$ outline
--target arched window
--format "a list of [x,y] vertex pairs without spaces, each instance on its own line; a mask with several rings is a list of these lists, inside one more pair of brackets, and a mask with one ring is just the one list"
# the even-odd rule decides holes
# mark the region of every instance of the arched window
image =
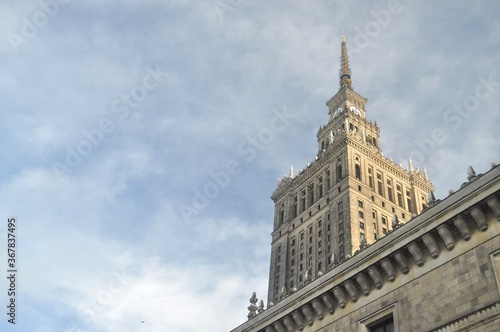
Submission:
[[359,164],[356,164],[355,167],[355,176],[357,180],[361,181],[361,169]]

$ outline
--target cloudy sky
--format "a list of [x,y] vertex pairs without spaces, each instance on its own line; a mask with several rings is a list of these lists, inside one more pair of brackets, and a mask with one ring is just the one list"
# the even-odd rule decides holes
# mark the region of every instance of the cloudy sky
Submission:
[[[326,101],[337,92],[341,34],[346,33],[354,89],[368,99],[367,117],[379,123],[384,154],[406,167],[409,156],[417,167],[426,167],[439,199],[465,181],[467,166],[472,165],[479,174],[487,171],[500,155],[498,132],[500,124],[500,29],[498,1],[366,1],[158,0],[90,1],[46,0],[0,2],[0,146],[2,153],[0,164],[0,280],[0,331],[168,331],[185,332],[228,331],[245,321],[251,292],[266,301],[273,205],[270,199],[278,177],[287,173],[291,164],[298,171],[315,159],[317,129],[328,120]],[[7,218],[17,218],[17,268],[16,327],[7,322]]]

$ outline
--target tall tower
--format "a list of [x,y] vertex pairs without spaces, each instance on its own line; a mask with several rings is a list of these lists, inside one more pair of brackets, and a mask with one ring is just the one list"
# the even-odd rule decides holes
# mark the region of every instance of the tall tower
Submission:
[[320,128],[317,134],[318,146],[316,159],[294,177],[293,171],[279,182],[271,197],[275,203],[274,224],[272,235],[272,247],[269,279],[268,302],[278,303],[282,298],[350,258],[354,254],[382,237],[400,224],[408,221],[426,207],[429,192],[435,190],[424,172],[413,168],[410,162],[408,171],[384,156],[380,148],[380,130],[377,124],[367,120],[365,104],[368,100],[353,90],[346,40],[343,34],[341,45],[340,72],[340,89],[327,103],[329,118],[328,123]]

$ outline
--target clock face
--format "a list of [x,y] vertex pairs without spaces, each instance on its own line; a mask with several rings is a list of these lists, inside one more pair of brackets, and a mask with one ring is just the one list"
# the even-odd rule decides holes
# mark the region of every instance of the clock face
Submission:
[[339,115],[343,110],[342,106],[341,108],[340,106],[335,112],[333,115],[333,117],[335,117]]
[[362,114],[360,110],[356,107],[355,106],[351,106],[350,108],[350,112],[351,111],[356,114],[360,116],[362,116]]

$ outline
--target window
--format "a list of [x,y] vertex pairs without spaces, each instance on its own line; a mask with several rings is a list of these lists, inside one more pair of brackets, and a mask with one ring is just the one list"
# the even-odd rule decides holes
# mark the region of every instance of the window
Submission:
[[386,228],[383,228],[383,233],[384,235],[388,233],[387,232]]
[[318,271],[320,271],[322,267],[321,261],[319,264],[318,262]]
[[309,247],[309,254],[312,254],[312,247]]
[[337,177],[337,182],[340,182],[342,178],[342,166],[339,164],[338,163],[336,167]]
[[359,211],[359,218],[364,219],[364,213],[361,211]]
[[321,247],[322,244],[320,240],[318,243],[318,248],[322,248]]
[[388,199],[392,202],[394,202],[393,192],[392,183],[392,179],[388,178],[387,179],[387,187]]
[[319,177],[318,180],[318,194],[319,198],[322,198],[323,196],[323,190],[322,177]]
[[356,164],[355,167],[355,176],[357,180],[361,181],[361,170],[360,165]]
[[293,218],[294,218],[298,216],[298,195],[296,195],[294,196],[293,211]]
[[368,177],[369,187],[373,189],[374,189],[373,182],[373,170],[371,166],[369,166],[368,169]]
[[391,314],[391,317],[382,322],[375,325],[368,330],[371,332],[394,332],[394,322]]
[[364,224],[365,223],[361,222],[359,224],[360,229],[364,229],[363,230],[365,229]]
[[313,228],[311,225],[309,228],[309,234],[312,234]]
[[389,306],[370,315],[371,316],[366,317],[359,322],[360,327],[359,332],[392,332],[396,331],[398,327],[398,323],[394,319],[394,317],[398,317],[398,309],[396,303]]
[[326,172],[326,181],[327,191],[330,190],[331,183],[330,180],[330,172],[328,169]]
[[411,199],[410,190],[406,190],[407,207],[407,208],[410,213],[412,212],[412,208]]
[[381,221],[382,219],[382,224],[386,225],[387,220],[386,217],[382,216]]
[[[295,262],[293,258],[291,261],[291,265],[293,266]],[[292,273],[293,275],[293,272]]]
[[295,249],[292,249],[291,254],[293,257],[295,254]]
[[295,244],[295,239],[292,239],[291,244],[293,247]]
[[358,207],[363,208],[363,201],[358,201]]
[[304,248],[304,243],[301,243],[300,246],[300,250],[303,250]]
[[314,202],[314,184],[310,184],[308,187],[309,199],[309,206],[313,204]]
[[321,237],[322,233],[322,232],[320,229],[318,232],[318,237]]
[[382,174],[377,172],[377,184],[378,194],[382,196],[384,195],[383,188],[382,178]]
[[304,238],[304,233],[301,233],[300,235],[300,239],[303,240]]
[[397,183],[396,185],[397,197],[397,202],[400,207],[404,208],[403,197],[402,192],[402,188],[401,184]]

